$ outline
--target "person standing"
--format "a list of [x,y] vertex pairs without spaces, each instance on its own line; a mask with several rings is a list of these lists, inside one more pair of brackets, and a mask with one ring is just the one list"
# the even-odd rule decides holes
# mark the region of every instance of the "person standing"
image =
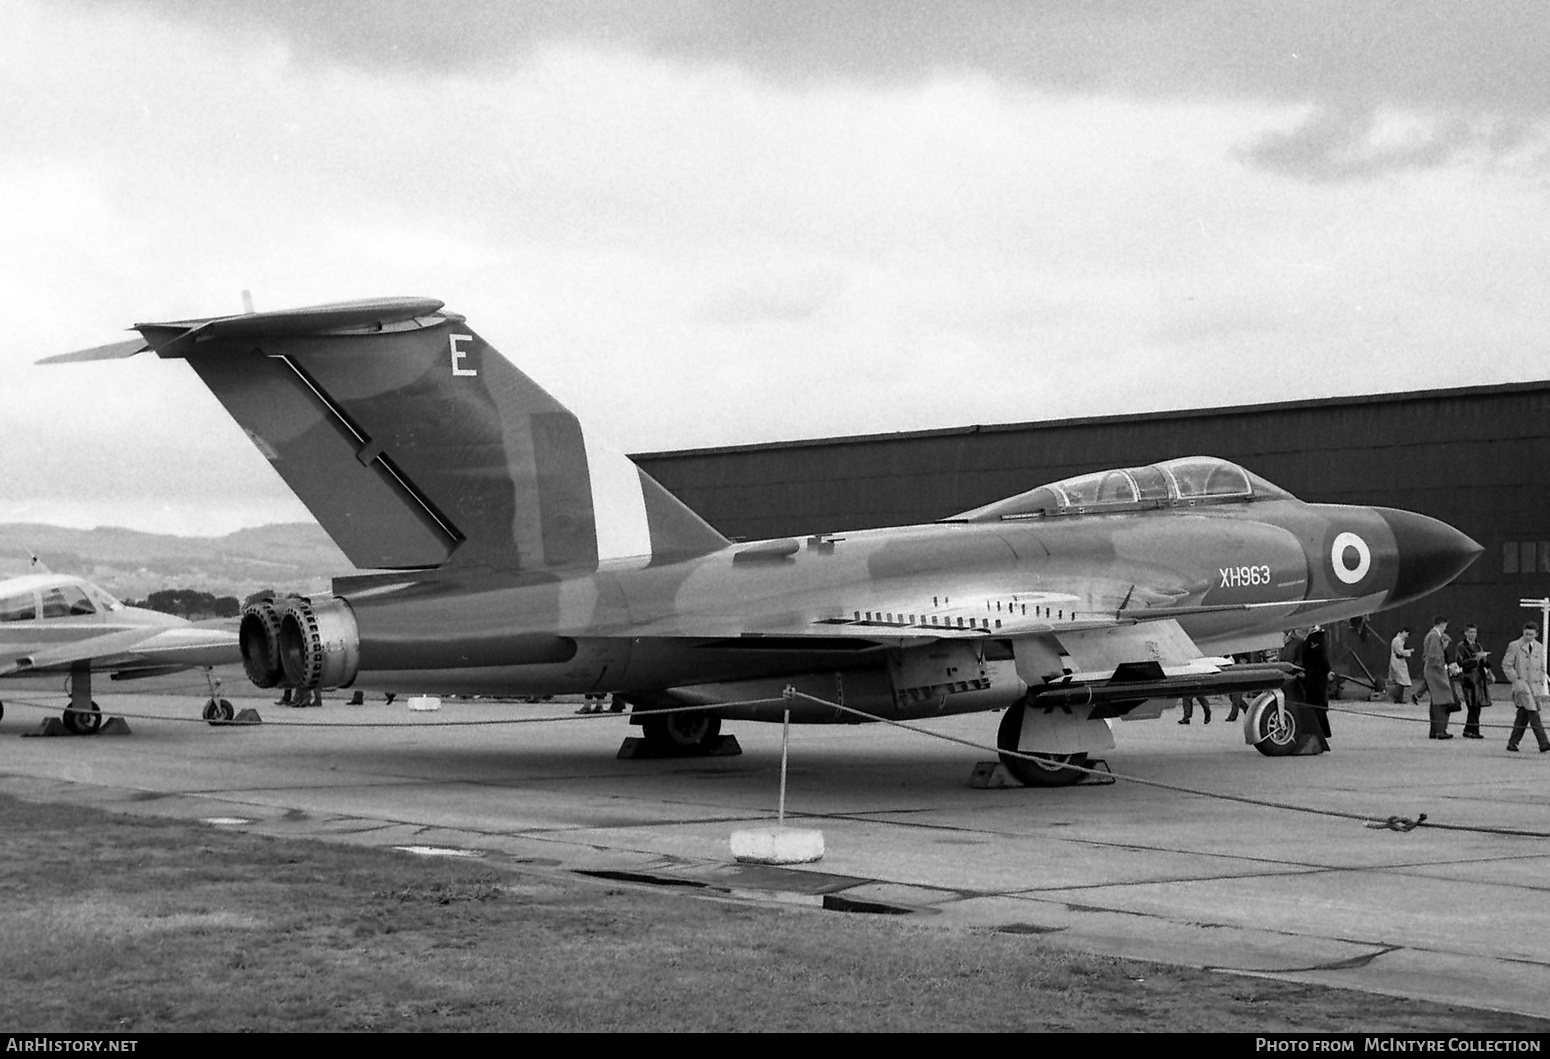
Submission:
[[1491,674],[1488,660],[1490,652],[1484,650],[1477,640],[1478,632],[1476,625],[1468,624],[1464,627],[1462,639],[1454,644],[1450,659],[1459,671],[1455,684],[1461,695],[1467,712],[1462,737],[1472,739],[1483,739],[1479,726],[1481,709],[1490,705],[1490,690]]
[[1327,645],[1327,633],[1322,625],[1315,625],[1304,640],[1303,657],[1305,701],[1315,708],[1321,734],[1327,739],[1331,734],[1328,718],[1330,664]]
[[1177,723],[1183,725],[1190,725],[1193,711],[1193,701],[1199,703],[1203,714],[1203,723],[1209,725],[1212,716],[1209,703],[1204,696],[1198,696],[1184,695],[1181,700],[1183,713],[1181,718]]
[[1400,629],[1391,642],[1391,658],[1388,676],[1389,684],[1389,695],[1392,702],[1402,704],[1411,687],[1411,680],[1407,660],[1414,654],[1414,650],[1406,646],[1411,630],[1409,626]]
[[1541,718],[1541,709],[1547,700],[1545,693],[1545,647],[1537,641],[1537,623],[1529,622],[1524,625],[1521,637],[1509,644],[1502,661],[1503,673],[1512,684],[1513,701],[1517,709],[1513,727],[1506,748],[1510,752],[1518,752],[1518,745],[1528,727],[1532,727],[1539,745],[1540,752],[1550,752],[1550,740],[1546,736]]
[[1448,714],[1457,708],[1453,700],[1448,658],[1448,648],[1451,641],[1446,632],[1448,621],[1445,616],[1437,616],[1423,643],[1423,677],[1429,694],[1431,727],[1430,739],[1450,739],[1454,737],[1447,730]]

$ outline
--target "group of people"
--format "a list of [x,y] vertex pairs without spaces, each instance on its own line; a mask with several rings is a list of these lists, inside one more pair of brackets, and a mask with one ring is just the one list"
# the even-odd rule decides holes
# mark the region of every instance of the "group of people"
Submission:
[[[1491,705],[1490,687],[1494,678],[1490,661],[1491,653],[1480,645],[1476,625],[1465,624],[1461,640],[1448,635],[1448,618],[1438,615],[1426,635],[1421,649],[1423,689],[1410,697],[1413,703],[1424,693],[1429,699],[1431,739],[1452,739],[1448,716],[1462,708],[1466,711],[1462,737],[1481,740],[1480,710]],[[1511,684],[1516,716],[1506,750],[1517,752],[1524,733],[1532,727],[1542,753],[1550,750],[1539,712],[1549,697],[1546,693],[1545,646],[1538,641],[1538,623],[1526,622],[1519,638],[1510,643],[1501,661],[1502,673]],[[1402,703],[1411,686],[1408,660],[1416,653],[1407,645],[1411,630],[1405,626],[1392,639],[1388,689],[1393,702]]]

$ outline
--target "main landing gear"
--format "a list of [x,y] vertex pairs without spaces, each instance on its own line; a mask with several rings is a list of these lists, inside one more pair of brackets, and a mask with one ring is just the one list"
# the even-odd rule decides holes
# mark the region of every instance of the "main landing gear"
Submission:
[[231,703],[221,695],[221,683],[214,675],[212,669],[206,667],[205,671],[210,697],[203,707],[201,714],[202,718],[212,725],[219,725],[233,720],[235,712]]
[[660,717],[645,716],[641,721],[643,739],[649,749],[657,756],[693,756],[707,754],[716,749],[720,742],[721,717],[701,713],[670,713]]
[[1074,785],[1090,775],[1083,769],[1090,768],[1090,759],[1086,753],[1065,754],[1018,752],[1025,715],[1025,706],[1020,702],[1006,709],[998,728],[997,745],[1001,762],[1009,773],[1027,787],[1053,787]]
[[705,710],[683,709],[683,702],[664,697],[648,703],[620,696],[615,698],[611,710],[617,712],[627,705],[631,708],[630,723],[641,727],[641,736],[625,738],[617,754],[620,759],[676,758],[739,755],[742,749],[735,737],[721,734],[722,717]]

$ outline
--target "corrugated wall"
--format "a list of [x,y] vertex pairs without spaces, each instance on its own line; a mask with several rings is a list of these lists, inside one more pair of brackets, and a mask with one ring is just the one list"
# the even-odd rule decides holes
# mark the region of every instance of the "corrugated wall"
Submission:
[[[1198,453],[1233,459],[1308,501],[1392,506],[1435,516],[1468,533],[1487,548],[1480,560],[1454,585],[1423,603],[1378,616],[1372,624],[1385,635],[1408,623],[1417,646],[1435,611],[1448,614],[1457,633],[1467,619],[1481,626],[1481,638],[1497,658],[1521,623],[1518,599],[1550,595],[1550,382],[1151,415],[1126,416],[641,455],[635,458],[651,475],[725,534],[749,539],[930,521],[1075,474]],[[1535,557],[1533,572],[1504,571],[1504,549],[1510,541],[1520,559],[1526,541]],[[1370,667],[1382,664],[1387,650],[1374,645],[1362,651]]]

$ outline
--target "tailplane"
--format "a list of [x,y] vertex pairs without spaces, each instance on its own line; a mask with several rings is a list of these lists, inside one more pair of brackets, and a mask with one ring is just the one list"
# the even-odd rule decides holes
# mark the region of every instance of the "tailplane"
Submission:
[[718,550],[727,540],[621,454],[597,439],[569,412],[436,300],[403,297],[168,323],[136,324],[144,343],[120,343],[49,359],[43,363],[122,357],[149,350],[164,358],[185,358],[356,567],[387,569],[482,566],[527,570],[587,567],[616,560],[640,563],[688,557]]

